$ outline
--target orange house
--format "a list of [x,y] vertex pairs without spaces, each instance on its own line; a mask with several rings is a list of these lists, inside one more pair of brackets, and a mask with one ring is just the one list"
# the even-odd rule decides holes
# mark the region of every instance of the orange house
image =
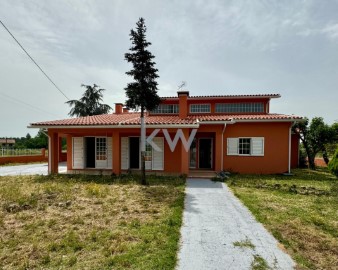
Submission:
[[[165,97],[157,109],[151,112],[147,112],[145,116],[147,141],[146,152],[146,170],[151,173],[188,174],[192,171],[219,171],[224,170],[241,173],[269,174],[290,172],[291,167],[296,167],[298,162],[298,138],[291,133],[291,125],[302,117],[280,114],[270,113],[270,99],[279,98],[280,94],[240,95],[201,96],[190,96],[188,91],[179,91],[176,97]],[[115,103],[115,113],[111,114],[83,117],[45,122],[33,123],[30,127],[47,129],[49,138],[49,173],[58,173],[58,163],[60,159],[61,147],[61,138],[67,138],[67,173],[91,173],[120,174],[130,170],[140,170],[140,114],[136,112],[130,112],[120,103]]]

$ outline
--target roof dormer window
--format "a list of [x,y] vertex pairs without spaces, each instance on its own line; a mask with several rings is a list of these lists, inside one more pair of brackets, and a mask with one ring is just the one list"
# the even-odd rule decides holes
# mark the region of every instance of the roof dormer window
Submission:
[[260,102],[256,102],[254,103],[217,103],[215,108],[215,112],[218,113],[263,113],[264,111],[264,104]]
[[177,114],[179,113],[179,109],[178,104],[160,104],[157,108],[152,111],[151,112],[151,113],[156,114]]
[[210,113],[211,109],[210,108],[210,104],[191,104],[190,107],[190,113]]

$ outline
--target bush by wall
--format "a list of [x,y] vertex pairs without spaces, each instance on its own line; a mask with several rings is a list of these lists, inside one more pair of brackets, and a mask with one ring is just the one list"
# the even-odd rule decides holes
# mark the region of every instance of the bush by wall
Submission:
[[333,157],[329,163],[328,165],[328,169],[329,169],[331,173],[338,177],[338,148],[335,152],[334,156]]
[[299,163],[298,163],[300,168],[306,168],[307,166],[307,157],[304,147],[301,146],[299,150]]

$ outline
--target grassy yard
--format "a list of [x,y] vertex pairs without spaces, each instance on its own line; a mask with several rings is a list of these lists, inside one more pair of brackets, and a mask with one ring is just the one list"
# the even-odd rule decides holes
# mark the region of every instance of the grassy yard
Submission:
[[228,183],[235,195],[249,208],[256,217],[258,221],[262,222],[269,231],[283,244],[287,251],[294,259],[298,265],[298,269],[338,269],[338,179],[335,178],[324,169],[316,171],[304,170],[295,170],[293,176],[268,176],[232,175]]
[[0,242],[0,269],[174,269],[176,262],[176,254],[178,249],[179,231],[181,224],[184,196],[184,179],[169,177],[149,177],[150,186],[140,186],[132,176],[119,179],[102,176],[61,175],[57,176],[30,176],[0,177],[0,229],[1,233]]

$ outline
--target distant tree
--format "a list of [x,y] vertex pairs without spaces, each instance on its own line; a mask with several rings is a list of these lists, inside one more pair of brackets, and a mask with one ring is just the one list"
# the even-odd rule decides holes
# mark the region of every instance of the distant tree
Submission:
[[26,139],[28,140],[31,139],[31,136],[28,132],[26,135]]
[[93,86],[87,85],[82,84],[81,86],[86,88],[85,92],[80,100],[70,100],[66,102],[72,108],[69,113],[70,116],[76,116],[78,117],[105,114],[109,113],[112,109],[108,104],[101,104],[103,96],[102,92],[106,89],[98,89],[99,86],[95,84]]
[[302,142],[308,158],[308,165],[310,169],[315,169],[315,158],[318,153],[322,152],[324,159],[329,159],[323,155],[326,155],[326,150],[325,145],[331,142],[333,138],[332,131],[331,127],[324,123],[323,118],[319,117],[312,118],[310,125],[309,121],[306,117],[303,121],[297,122],[292,126],[293,131],[299,134],[301,142]]
[[154,56],[147,49],[147,47],[152,44],[146,40],[146,26],[143,18],[140,18],[136,25],[136,29],[130,31],[130,39],[132,42],[132,47],[130,48],[130,52],[125,54],[125,60],[133,64],[133,69],[125,73],[135,79],[125,87],[127,97],[126,106],[133,109],[140,110],[141,114],[140,116],[141,122],[141,169],[142,171],[141,184],[146,184],[145,171],[145,131],[144,114],[145,110],[150,111],[154,109],[160,104],[161,100],[157,93],[157,84],[156,79],[160,76],[156,75],[158,71],[155,67]]
[[40,129],[36,136],[35,135],[34,140],[35,148],[48,148],[48,137],[45,132],[41,129]]
[[337,150],[336,150],[332,159],[329,163],[328,165],[328,169],[329,169],[331,173],[338,177],[338,147]]

